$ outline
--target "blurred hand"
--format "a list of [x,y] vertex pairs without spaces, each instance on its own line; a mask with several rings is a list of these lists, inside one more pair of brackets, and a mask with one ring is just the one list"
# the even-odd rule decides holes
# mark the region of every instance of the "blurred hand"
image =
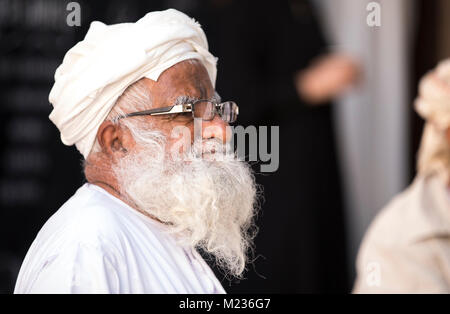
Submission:
[[360,74],[360,67],[352,58],[344,55],[335,53],[329,55],[321,56],[306,69],[297,73],[295,77],[295,84],[298,95],[307,102],[311,104],[319,104],[328,101],[344,92],[349,87],[358,81]]

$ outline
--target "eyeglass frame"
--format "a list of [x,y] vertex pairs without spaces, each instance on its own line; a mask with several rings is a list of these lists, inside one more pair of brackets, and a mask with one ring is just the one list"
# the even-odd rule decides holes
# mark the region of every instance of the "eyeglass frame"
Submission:
[[194,119],[194,107],[196,103],[201,102],[209,102],[215,105],[215,113],[211,119],[206,120],[202,118],[203,121],[212,121],[217,113],[223,121],[223,119],[219,112],[222,108],[224,104],[230,102],[236,105],[236,116],[240,115],[239,114],[239,106],[233,101],[227,101],[219,103],[212,100],[204,99],[197,99],[197,100],[182,104],[178,104],[161,108],[157,108],[141,111],[129,113],[115,117],[114,120],[117,121],[124,118],[130,117],[150,115],[165,115],[181,113],[192,112],[192,116]]

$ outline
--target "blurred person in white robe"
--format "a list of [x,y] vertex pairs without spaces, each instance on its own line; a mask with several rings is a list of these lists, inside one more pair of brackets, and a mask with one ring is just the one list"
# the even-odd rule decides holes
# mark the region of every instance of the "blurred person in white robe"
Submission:
[[426,75],[421,81],[419,87],[419,95],[415,103],[416,110],[426,121],[418,156],[418,173],[414,181],[406,190],[391,201],[378,215],[367,232],[360,248],[357,260],[357,277],[353,292],[358,293],[450,293],[450,59],[440,63],[437,68]]
[[[55,74],[55,83],[48,97],[54,108],[49,117],[60,131],[63,144],[76,146],[84,158],[84,171],[87,181],[46,223],[36,237],[23,262],[14,293],[225,293],[223,287],[197,251],[201,249],[219,266],[226,278],[242,278],[256,231],[253,220],[257,204],[257,189],[252,172],[247,164],[237,159],[229,149],[228,125],[236,119],[239,107],[232,102],[222,103],[214,88],[216,76],[216,58],[209,53],[206,37],[199,24],[179,11],[170,9],[149,13],[135,23],[108,25],[96,21],[92,23],[85,39],[70,49]],[[195,141],[194,126],[199,120],[201,127],[199,140]]]

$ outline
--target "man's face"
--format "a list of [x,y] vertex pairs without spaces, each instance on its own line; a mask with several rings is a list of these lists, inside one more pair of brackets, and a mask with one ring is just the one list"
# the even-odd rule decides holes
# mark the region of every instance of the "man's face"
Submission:
[[[202,157],[197,152],[198,146],[192,147],[185,151],[188,161],[166,158],[168,152],[178,139],[172,137],[172,130],[176,127],[185,126],[194,140],[194,122],[191,113],[178,115],[143,116],[144,122],[131,117],[127,121],[127,131],[121,141],[125,150],[118,149],[110,150],[119,155],[112,167],[120,193],[134,207],[167,224],[183,244],[199,247],[214,256],[217,262],[229,275],[240,276],[244,270],[248,251],[254,237],[253,220],[256,208],[256,186],[251,169],[247,164],[237,159],[233,152],[228,152],[225,148],[227,123],[217,116],[211,121],[202,121]],[[188,96],[192,98],[209,99],[215,94],[205,68],[198,62],[186,61],[177,64],[164,72],[157,81],[146,80],[152,104],[148,109],[172,106],[179,96]],[[203,158],[204,153],[214,152],[223,152],[220,159]]]
[[[206,69],[198,60],[187,60],[174,65],[162,73],[157,81],[145,79],[152,102],[151,109],[166,107],[174,105],[179,97],[184,96],[196,99],[211,99],[215,93]],[[169,151],[177,140],[178,142],[183,133],[175,134],[172,133],[175,127],[186,127],[190,135],[186,140],[190,140],[190,145],[194,140],[194,120],[191,112],[178,114],[146,116],[153,129],[161,131],[166,137],[167,141],[166,150]],[[226,130],[228,123],[224,122],[217,114],[212,121],[201,121],[202,132],[201,136],[203,140],[212,139],[216,139],[221,140],[223,144],[227,141]]]

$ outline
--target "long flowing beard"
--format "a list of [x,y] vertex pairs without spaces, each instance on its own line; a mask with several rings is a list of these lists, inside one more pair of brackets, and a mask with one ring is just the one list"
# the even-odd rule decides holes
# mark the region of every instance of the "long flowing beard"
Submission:
[[[190,245],[201,249],[215,257],[216,264],[228,275],[240,278],[245,268],[248,252],[252,245],[257,229],[253,222],[257,206],[257,186],[250,168],[247,164],[237,159],[234,154],[227,153],[226,146],[218,145],[218,141],[212,140],[202,143],[202,148],[196,145],[179,160],[168,158],[165,149],[165,138],[157,131],[140,131],[139,136],[134,136],[140,151],[128,155],[120,160],[113,168],[119,183],[121,193],[141,210],[167,224],[169,232],[176,234],[182,245]],[[207,159],[202,158],[202,153],[209,156]],[[211,152],[219,158],[211,158]]]

